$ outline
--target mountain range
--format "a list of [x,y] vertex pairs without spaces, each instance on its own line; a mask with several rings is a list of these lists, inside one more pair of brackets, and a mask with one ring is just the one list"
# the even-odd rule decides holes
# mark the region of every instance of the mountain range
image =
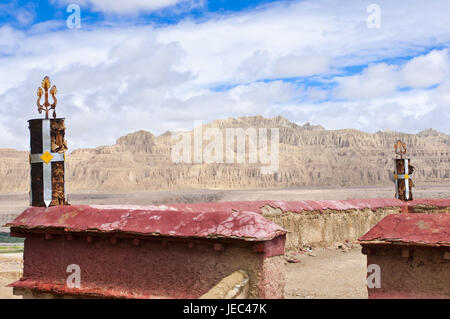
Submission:
[[[172,159],[172,150],[178,139],[173,138],[173,131],[156,136],[150,132],[141,130],[119,138],[114,145],[77,149],[68,154],[66,168],[66,184],[68,192],[90,190],[109,192],[122,192],[171,189],[204,188],[223,189],[274,188],[304,186],[329,186],[333,187],[377,185],[387,185],[393,182],[393,171],[394,145],[398,138],[407,144],[407,155],[415,169],[412,178],[416,185],[420,183],[431,184],[435,183],[450,184],[450,136],[432,129],[415,134],[386,131],[367,133],[353,129],[327,130],[319,125],[304,124],[298,125],[280,116],[272,118],[265,118],[260,116],[220,119],[204,125],[201,131],[206,132],[208,128],[216,128],[225,135],[226,128],[246,128],[264,129],[279,128],[279,168],[274,172],[266,174],[261,173],[261,163],[249,163],[247,153],[245,163],[175,163]],[[11,149],[0,149],[0,192],[27,192],[29,188],[29,175],[28,152]],[[193,131],[187,133],[194,139]],[[209,141],[203,141],[203,147],[207,145]]]

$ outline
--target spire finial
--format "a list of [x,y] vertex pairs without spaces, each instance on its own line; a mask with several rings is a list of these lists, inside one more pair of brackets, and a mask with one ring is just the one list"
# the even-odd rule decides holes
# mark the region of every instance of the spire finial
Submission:
[[401,142],[401,140],[397,140],[396,144],[394,146],[395,153],[398,155],[400,155],[401,160],[403,156],[405,153],[406,155],[406,144]]
[[[45,76],[42,82],[42,87],[38,87],[37,94],[38,98],[37,103],[39,113],[42,113],[43,110],[45,110],[45,119],[48,119],[48,113],[50,109],[53,109],[53,118],[56,118],[56,114],[55,107],[56,109],[57,100],[55,96],[57,92],[57,89],[55,85],[52,86],[49,92],[49,87],[50,89],[51,84],[50,80],[48,76]],[[40,103],[42,96],[44,93],[45,90],[45,100],[43,104],[41,105]],[[48,100],[49,98],[49,93],[52,95],[53,100],[53,104],[50,104]]]

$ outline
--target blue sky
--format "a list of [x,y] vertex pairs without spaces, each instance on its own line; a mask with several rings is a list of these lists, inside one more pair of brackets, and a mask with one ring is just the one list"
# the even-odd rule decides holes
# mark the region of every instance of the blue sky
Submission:
[[[35,1],[17,0],[0,2],[0,72],[4,75],[0,82],[0,103],[11,107],[0,110],[0,147],[27,147],[27,131],[22,122],[35,116],[35,90],[44,76],[48,74],[59,90],[59,114],[70,119],[72,131],[67,133],[75,147],[89,147],[112,143],[120,136],[143,128],[159,135],[168,130],[190,130],[196,121],[208,122],[220,118],[257,115],[269,117],[281,115],[298,124],[308,122],[321,125],[328,129],[353,128],[369,132],[388,130],[415,133],[431,127],[450,134],[450,68],[448,50],[450,39],[450,26],[444,23],[450,4],[447,0],[437,0],[427,4],[420,0],[400,1],[377,0],[379,15],[368,9],[372,1],[350,0],[257,1],[155,0],[51,0]],[[80,5],[81,28],[69,28],[66,22],[70,14],[66,10],[71,3]],[[91,134],[98,116],[106,119],[102,132]]]
[[[117,13],[111,14],[96,10],[93,6],[89,4],[81,5],[82,11],[82,17],[85,22],[94,24],[106,20],[123,21],[144,23],[175,24],[186,18],[201,20],[210,15],[215,14],[229,14],[234,12],[247,11],[276,1],[270,0],[237,0],[231,1],[219,0],[202,2],[197,6],[189,10],[174,11],[172,6],[153,12],[142,11],[132,16],[123,16]],[[41,1],[17,0],[13,1],[5,1],[3,9],[0,13],[0,24],[9,24],[21,29],[25,29],[29,28],[31,23],[21,23],[17,18],[17,9],[27,10],[33,17],[32,24],[39,23],[51,20],[65,20],[68,14],[66,13],[67,4],[73,3],[76,4],[80,1],[49,1],[45,0]]]

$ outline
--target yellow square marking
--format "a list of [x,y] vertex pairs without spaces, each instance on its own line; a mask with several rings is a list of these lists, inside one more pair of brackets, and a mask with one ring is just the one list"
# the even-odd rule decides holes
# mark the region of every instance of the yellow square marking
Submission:
[[394,175],[394,178],[397,179],[398,179],[398,175]]
[[47,165],[53,158],[53,157],[49,152],[45,152],[41,157],[41,158]]
[[409,177],[409,175],[407,174],[405,174],[405,179],[408,179]]

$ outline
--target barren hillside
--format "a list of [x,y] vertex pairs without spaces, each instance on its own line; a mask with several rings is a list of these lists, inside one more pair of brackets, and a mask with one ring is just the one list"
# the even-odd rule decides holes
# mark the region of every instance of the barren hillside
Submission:
[[[217,120],[204,126],[203,131],[210,127],[218,128],[224,132],[226,128],[279,128],[280,145],[279,150],[280,157],[278,171],[272,174],[262,175],[260,168],[262,163],[228,164],[197,164],[173,163],[170,150],[177,141],[169,131],[157,137],[146,131],[138,131],[119,138],[115,145],[98,147],[94,149],[76,149],[67,156],[67,187],[69,191],[86,190],[113,191],[138,191],[162,189],[205,188],[217,188],[221,189],[266,187],[270,188],[300,186],[339,186],[384,185],[390,184],[392,180],[392,171],[393,145],[398,138],[402,140],[408,145],[408,155],[416,169],[412,177],[415,183],[450,183],[450,136],[431,129],[415,134],[409,134],[394,132],[378,132],[373,134],[351,129],[337,130],[326,130],[319,126],[314,126],[307,123],[303,126],[293,123],[282,117],[268,118],[257,116],[233,119]],[[0,149],[0,192],[23,192],[28,191],[29,178],[27,153],[8,149]]]

